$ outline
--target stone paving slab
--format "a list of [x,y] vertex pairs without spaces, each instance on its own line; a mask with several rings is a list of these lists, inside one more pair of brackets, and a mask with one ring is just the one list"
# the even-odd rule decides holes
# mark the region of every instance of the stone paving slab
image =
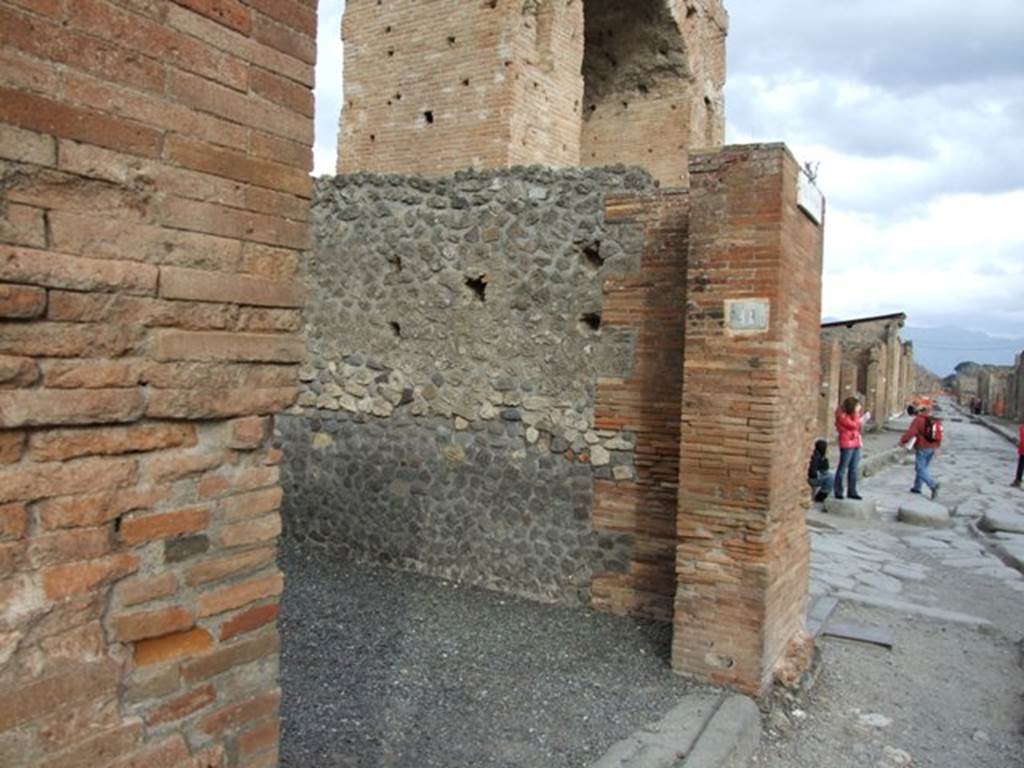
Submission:
[[1011,508],[996,508],[987,510],[983,515],[978,525],[983,530],[987,532],[1000,532],[1024,534],[1024,515]]
[[951,517],[946,507],[924,498],[914,498],[900,502],[898,510],[898,520],[908,524],[926,527],[943,528],[952,525]]
[[878,515],[876,504],[870,500],[838,499],[834,497],[829,497],[824,504],[825,511],[830,514],[853,519],[866,520],[877,519]]

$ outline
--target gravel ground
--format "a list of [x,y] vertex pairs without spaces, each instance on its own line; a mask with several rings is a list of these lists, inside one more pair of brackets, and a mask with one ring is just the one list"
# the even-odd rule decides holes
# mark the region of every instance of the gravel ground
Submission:
[[667,712],[686,693],[704,690],[672,675],[669,666],[670,626],[535,603],[365,564],[333,561],[285,548],[280,563],[287,576],[280,626],[283,639],[281,670],[283,692],[281,763],[285,768],[329,768],[333,766],[561,767],[590,765],[614,743]]

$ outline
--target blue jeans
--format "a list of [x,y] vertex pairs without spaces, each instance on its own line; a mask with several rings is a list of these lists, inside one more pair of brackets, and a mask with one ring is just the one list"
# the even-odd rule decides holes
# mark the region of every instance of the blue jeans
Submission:
[[825,471],[819,473],[818,477],[814,480],[808,479],[808,483],[815,492],[820,492],[829,495],[833,489],[835,477],[833,473]]
[[835,479],[835,493],[838,498],[844,496],[844,474],[848,479],[849,495],[857,496],[857,482],[861,453],[861,448],[840,448],[840,457]]
[[915,477],[913,487],[913,491],[920,491],[922,484],[926,485],[933,491],[938,484],[930,474],[929,469],[929,465],[933,458],[935,453],[934,449],[920,449],[915,452]]

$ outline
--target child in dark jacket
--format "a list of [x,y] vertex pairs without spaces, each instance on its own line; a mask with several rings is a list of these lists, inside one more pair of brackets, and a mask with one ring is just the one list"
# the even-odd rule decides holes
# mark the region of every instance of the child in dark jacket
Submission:
[[810,459],[808,469],[808,483],[816,492],[814,498],[814,502],[822,502],[829,496],[832,491],[834,483],[834,475],[829,471],[829,461],[827,457],[827,441],[819,438],[815,443]]

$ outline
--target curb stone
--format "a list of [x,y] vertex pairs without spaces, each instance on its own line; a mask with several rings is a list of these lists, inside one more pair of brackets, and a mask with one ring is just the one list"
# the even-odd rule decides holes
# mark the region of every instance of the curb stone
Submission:
[[753,700],[738,694],[694,694],[687,697],[655,724],[643,727],[610,748],[591,768],[744,768],[756,749],[761,733],[761,714]]
[[907,453],[904,448],[898,446],[880,453],[865,457],[861,463],[861,475],[866,478],[874,475],[886,468],[891,464],[899,462]]
[[762,725],[760,712],[753,700],[743,695],[733,694],[726,698],[710,720],[690,753],[678,768],[743,768],[757,749],[760,738]]
[[939,621],[963,625],[980,630],[991,626],[991,622],[987,619],[958,612],[914,604],[905,601],[879,596],[867,595],[840,590],[834,596],[842,600],[923,617]]
[[1007,549],[998,542],[994,540],[978,527],[976,521],[970,521],[967,526],[969,534],[982,545],[985,549],[991,553],[1007,566],[1015,569],[1024,575],[1024,560]]

